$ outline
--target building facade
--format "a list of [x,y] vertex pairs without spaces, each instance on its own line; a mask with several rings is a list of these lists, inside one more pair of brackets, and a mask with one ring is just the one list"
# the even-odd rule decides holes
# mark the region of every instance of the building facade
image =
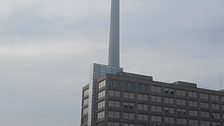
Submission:
[[[111,74],[108,72],[107,74],[103,74],[96,79],[95,88],[95,99],[93,103],[95,107],[94,108],[92,121],[91,126],[224,126],[224,92],[198,88],[196,84],[184,82],[167,83],[155,81],[154,82],[152,77],[128,73],[120,71],[115,74]],[[83,89],[82,108],[82,119],[81,126],[87,126],[88,120],[88,112],[90,92],[89,91],[90,85],[86,85]]]

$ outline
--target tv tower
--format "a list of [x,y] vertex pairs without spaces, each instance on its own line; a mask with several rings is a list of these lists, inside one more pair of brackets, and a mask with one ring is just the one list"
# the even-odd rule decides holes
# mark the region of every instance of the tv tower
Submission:
[[120,53],[119,55],[120,51],[119,46],[120,42],[119,44],[120,38],[119,19],[120,4],[120,0],[111,0],[111,11],[110,24],[110,28],[109,45],[109,50],[108,65],[114,67],[118,67],[119,69],[120,65]]

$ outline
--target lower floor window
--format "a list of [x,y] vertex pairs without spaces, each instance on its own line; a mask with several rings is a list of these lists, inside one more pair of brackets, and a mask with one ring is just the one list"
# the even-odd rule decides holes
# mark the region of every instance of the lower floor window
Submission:
[[120,126],[120,123],[118,122],[108,122],[108,126]]
[[97,114],[97,119],[103,119],[105,115],[105,112],[103,111],[99,112]]

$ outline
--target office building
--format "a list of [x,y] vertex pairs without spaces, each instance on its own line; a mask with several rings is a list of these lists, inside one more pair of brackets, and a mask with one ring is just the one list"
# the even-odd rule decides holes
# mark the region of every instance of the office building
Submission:
[[[95,91],[95,102],[92,104],[95,104],[94,112],[95,116],[94,118],[94,122],[92,122],[92,126],[224,126],[224,92],[198,88],[196,84],[184,82],[179,81],[174,83],[167,83],[155,81],[154,82],[152,77],[148,76],[134,74],[130,73],[120,72],[116,74],[105,74],[100,77],[96,80]],[[83,108],[82,119],[84,126],[88,119],[87,116],[89,111],[85,111],[85,108],[88,108],[88,104],[84,102],[89,98],[90,94],[88,94],[89,84],[83,88]]]

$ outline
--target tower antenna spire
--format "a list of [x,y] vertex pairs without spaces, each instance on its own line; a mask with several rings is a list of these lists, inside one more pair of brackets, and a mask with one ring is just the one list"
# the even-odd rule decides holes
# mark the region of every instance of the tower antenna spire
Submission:
[[109,66],[120,67],[120,24],[119,20],[120,16],[120,0],[111,0],[111,9],[110,24],[110,28],[109,45],[109,49],[108,64]]

